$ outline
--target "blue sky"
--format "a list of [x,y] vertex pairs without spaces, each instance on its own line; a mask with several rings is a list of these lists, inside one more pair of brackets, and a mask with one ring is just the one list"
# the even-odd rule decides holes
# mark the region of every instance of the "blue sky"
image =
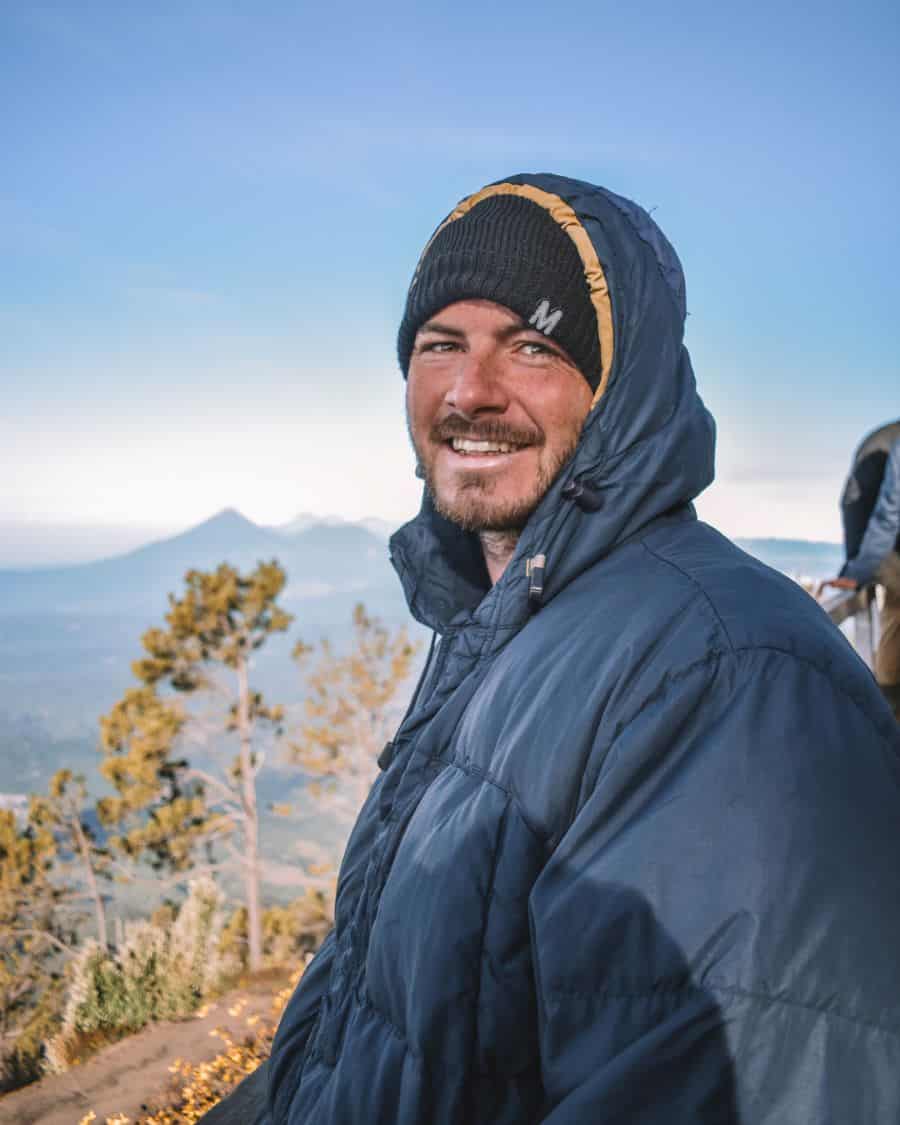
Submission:
[[894,3],[755,4],[685,3],[454,4],[90,3],[77,4],[33,2],[0,6],[0,128],[6,158],[0,185],[0,366],[5,408],[0,416],[0,520],[182,528],[229,504],[262,522],[282,522],[300,511],[402,519],[418,505],[393,338],[412,266],[434,225],[459,198],[490,180],[521,170],[556,170],[603,184],[650,207],[682,257],[688,283],[688,341],[700,387],[719,424],[718,477],[700,511],[730,534],[839,538],[836,499],[853,447],[867,430],[899,414],[900,190],[900,8]]

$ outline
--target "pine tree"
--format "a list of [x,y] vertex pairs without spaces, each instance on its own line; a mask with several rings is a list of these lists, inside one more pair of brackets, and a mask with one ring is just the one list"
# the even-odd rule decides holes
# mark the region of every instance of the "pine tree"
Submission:
[[0,809],[0,1054],[3,1058],[4,1080],[13,1082],[35,1076],[26,1073],[30,1062],[36,1065],[39,1043],[35,1041],[30,1050],[22,1046],[31,1026],[40,1021],[43,1009],[53,996],[60,975],[61,959],[71,952],[70,938],[60,921],[58,909],[64,891],[51,880],[57,845],[51,832],[32,823],[20,824],[11,810]]
[[392,629],[375,617],[371,617],[360,603],[353,610],[353,641],[347,653],[337,653],[326,639],[321,642],[318,650],[299,641],[292,654],[301,665],[313,661],[307,677],[306,718],[290,744],[293,760],[312,776],[311,792],[335,815],[346,837],[378,773],[377,757],[397,725],[396,703],[401,690],[408,679],[419,646],[410,639],[405,628]]
[[[283,569],[274,561],[261,563],[246,577],[225,563],[212,572],[189,570],[182,597],[170,596],[164,627],[148,629],[141,640],[146,655],[131,666],[142,686],[130,690],[101,722],[102,740],[107,756],[102,768],[119,795],[97,806],[105,823],[123,826],[114,844],[131,856],[148,855],[154,864],[184,871],[193,863],[199,845],[227,837],[232,855],[241,868],[248,919],[249,964],[252,971],[260,968],[262,952],[261,872],[256,777],[264,759],[257,743],[264,732],[278,736],[284,709],[267,704],[250,683],[251,657],[272,634],[285,631],[293,618],[276,603],[286,581]],[[216,773],[192,767],[182,753],[188,733],[220,742],[233,735],[237,741],[237,756]],[[210,719],[183,705],[175,696],[201,694],[214,701],[225,699],[225,706]]]
[[[93,829],[82,815],[87,801],[87,793],[84,777],[64,768],[53,775],[46,795],[32,795],[29,810],[29,821],[39,829],[45,829],[53,834],[56,843],[58,874],[64,874],[71,862],[80,867],[94,911],[98,941],[102,949],[107,949],[107,929],[104,900],[97,877],[108,871],[108,853],[97,841]],[[70,898],[77,897],[73,889],[69,891]]]
[[101,747],[106,756],[99,769],[118,795],[100,799],[96,805],[100,820],[111,832],[107,843],[115,856],[132,861],[146,859],[155,871],[185,872],[193,866],[198,845],[208,842],[219,821],[208,809],[202,782],[189,776],[189,763],[178,755],[181,734],[189,717],[177,699],[160,697],[154,684],[128,689],[107,715],[101,718]]

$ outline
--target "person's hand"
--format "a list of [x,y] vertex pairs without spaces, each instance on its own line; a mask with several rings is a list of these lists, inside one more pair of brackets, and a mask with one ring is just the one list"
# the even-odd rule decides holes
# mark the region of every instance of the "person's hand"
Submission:
[[841,589],[854,590],[858,589],[858,584],[855,579],[848,577],[835,577],[823,581],[819,584],[815,592],[816,600],[820,599],[826,588],[832,587]]

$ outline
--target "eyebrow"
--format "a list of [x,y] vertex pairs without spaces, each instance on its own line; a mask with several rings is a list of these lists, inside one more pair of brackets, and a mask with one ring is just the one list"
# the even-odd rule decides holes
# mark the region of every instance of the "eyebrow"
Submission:
[[[440,333],[458,339],[464,339],[466,335],[464,331],[454,326],[446,324],[436,320],[431,320],[422,325],[418,334],[430,333]],[[526,324],[522,319],[517,322],[510,324],[494,333],[495,337],[500,340],[504,340],[522,331],[535,331],[532,327]]]

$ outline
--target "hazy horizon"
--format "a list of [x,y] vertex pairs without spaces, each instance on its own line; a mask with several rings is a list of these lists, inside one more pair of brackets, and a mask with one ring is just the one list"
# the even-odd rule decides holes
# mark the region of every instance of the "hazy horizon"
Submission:
[[[215,512],[211,512],[198,523],[161,525],[122,525],[91,523],[0,520],[0,569],[23,569],[84,564],[124,554],[155,542],[172,538],[182,534],[228,510],[235,511],[258,526],[275,530],[283,529],[297,517],[316,523],[346,522],[353,524],[379,523],[387,526],[390,522],[374,514],[359,520],[348,519],[333,513],[319,514],[305,512],[295,513],[292,518],[273,525],[256,521],[233,506]],[[733,537],[740,541],[760,541],[795,542],[832,547],[841,545],[838,540],[815,539],[793,536],[748,535]]]

